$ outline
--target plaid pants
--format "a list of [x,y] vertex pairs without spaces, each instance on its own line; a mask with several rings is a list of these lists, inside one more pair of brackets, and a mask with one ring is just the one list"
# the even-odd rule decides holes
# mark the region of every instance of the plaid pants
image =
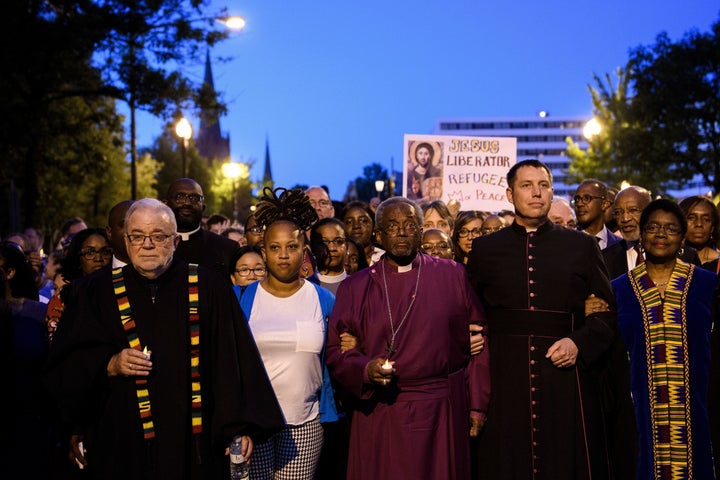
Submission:
[[323,430],[318,417],[300,425],[286,425],[283,430],[269,438],[266,442],[260,443],[254,446],[250,464],[250,479],[255,480],[313,480],[323,444]]

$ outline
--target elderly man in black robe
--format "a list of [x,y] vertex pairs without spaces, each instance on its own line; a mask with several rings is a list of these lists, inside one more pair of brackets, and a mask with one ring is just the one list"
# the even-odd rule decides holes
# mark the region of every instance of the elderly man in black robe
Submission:
[[284,421],[256,347],[227,279],[211,270],[172,258],[177,241],[175,216],[167,206],[153,198],[136,201],[128,211],[125,224],[127,249],[131,263],[122,268],[101,270],[83,279],[83,284],[67,302],[63,325],[57,332],[46,371],[46,382],[64,420],[83,427],[89,478],[175,480],[220,478],[228,475],[228,461],[224,451],[233,438],[240,437],[245,455],[251,456],[253,443],[281,429]]
[[611,302],[613,295],[597,242],[590,236],[554,224],[547,218],[553,195],[551,171],[539,160],[526,160],[516,164],[509,170],[507,196],[515,209],[515,221],[510,227],[474,240],[467,267],[471,282],[486,308],[492,344],[490,355],[492,390],[487,423],[480,437],[476,458],[476,478],[497,480],[521,478],[565,480],[608,478],[608,470],[598,376],[605,362],[615,334],[616,318],[613,311],[585,314],[585,301],[591,294]]

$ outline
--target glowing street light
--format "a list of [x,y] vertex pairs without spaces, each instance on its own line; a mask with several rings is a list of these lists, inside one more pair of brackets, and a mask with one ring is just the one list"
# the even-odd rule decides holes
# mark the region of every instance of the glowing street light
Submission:
[[186,172],[187,150],[189,139],[192,138],[192,126],[188,120],[183,116],[176,125],[175,131],[178,137],[182,140],[181,144],[182,156],[182,173],[181,177],[185,179],[187,175]]
[[233,216],[236,223],[238,219],[238,209],[236,191],[236,180],[242,176],[247,172],[247,167],[238,163],[229,162],[222,165],[222,171],[224,176],[231,179],[232,185]]
[[583,136],[588,140],[590,140],[597,135],[602,132],[602,126],[594,116],[592,119],[587,122],[583,128]]
[[246,25],[246,21],[244,17],[238,16],[227,16],[229,17],[218,18],[217,21],[223,24],[228,28],[232,30],[242,30]]
[[376,180],[375,183],[375,187],[378,194],[378,198],[382,199],[382,192],[384,188],[385,184],[385,180]]

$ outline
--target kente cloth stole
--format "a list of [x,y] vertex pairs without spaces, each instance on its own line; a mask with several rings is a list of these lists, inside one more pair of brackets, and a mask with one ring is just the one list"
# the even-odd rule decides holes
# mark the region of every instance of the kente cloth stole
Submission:
[[633,289],[642,309],[645,342],[652,441],[654,454],[654,479],[689,479],[693,477],[692,438],[691,432],[690,389],[686,307],[687,295],[694,271],[694,266],[678,262],[671,275],[663,299],[647,273],[645,263],[632,271],[630,276]]
[[[199,363],[200,359],[199,352],[200,330],[199,321],[198,264],[188,264],[188,329],[190,345],[191,404],[192,426],[192,434],[198,434],[202,432],[202,399]],[[136,327],[127,293],[121,268],[112,270],[112,280],[122,324],[127,336],[130,347],[137,350],[143,350],[137,334]],[[155,437],[155,433],[150,400],[146,377],[136,377],[135,380],[139,411],[142,423],[144,438],[151,439]]]

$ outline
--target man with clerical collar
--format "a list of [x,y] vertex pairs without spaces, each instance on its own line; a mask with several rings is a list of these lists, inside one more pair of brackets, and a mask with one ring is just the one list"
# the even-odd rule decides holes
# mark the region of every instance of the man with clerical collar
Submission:
[[[351,480],[369,478],[384,480],[400,478],[470,478],[470,459],[469,436],[477,435],[485,419],[490,390],[487,348],[472,358],[468,333],[469,324],[484,324],[484,312],[468,281],[464,266],[451,260],[434,257],[419,251],[422,235],[423,213],[418,205],[404,197],[392,197],[379,204],[376,213],[376,238],[386,252],[379,262],[348,277],[339,285],[334,309],[330,317],[327,350],[327,362],[333,377],[354,397],[347,478]],[[346,333],[357,339],[356,345],[349,349],[345,342]]]
[[220,478],[227,470],[226,448],[233,439],[240,436],[244,454],[251,456],[252,444],[278,431],[285,423],[248,326],[225,276],[172,257],[178,240],[174,214],[166,205],[155,199],[144,199],[134,202],[126,215],[125,238],[130,264],[113,270],[103,268],[88,278],[66,306],[65,314],[73,319],[59,328],[50,353],[45,380],[63,419],[84,430],[88,478],[117,479],[190,479]]
[[491,339],[490,355],[492,390],[487,422],[480,436],[475,455],[476,478],[508,479],[513,478],[573,479],[608,478],[606,448],[600,399],[599,370],[615,338],[616,318],[614,311],[585,315],[585,299],[592,294],[612,302],[613,295],[598,245],[593,237],[552,223],[547,217],[553,196],[552,175],[548,167],[536,159],[518,162],[508,172],[506,193],[515,210],[515,222],[506,229],[474,239],[467,265],[470,281],[486,308]]
[[172,210],[177,222],[179,243],[175,255],[189,263],[197,263],[203,266],[214,269],[224,274],[229,279],[228,271],[232,256],[240,247],[238,243],[202,228],[202,214],[206,207],[203,201],[204,197],[202,188],[195,180],[188,178],[182,178],[173,182],[168,189],[165,202]]

